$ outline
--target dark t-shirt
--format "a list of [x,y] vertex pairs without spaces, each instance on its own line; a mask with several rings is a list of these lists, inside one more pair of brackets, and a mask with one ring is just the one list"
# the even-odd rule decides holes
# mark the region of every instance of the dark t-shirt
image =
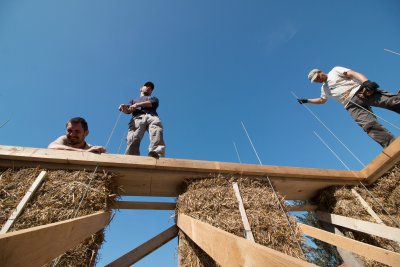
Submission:
[[148,114],[146,113],[153,115],[158,116],[157,112],[156,111],[159,105],[159,101],[157,97],[153,96],[142,96],[138,98],[136,98],[134,99],[129,102],[129,105],[134,105],[132,104],[139,103],[149,101],[152,103],[152,107],[150,108],[144,108],[142,107],[135,110],[132,114],[133,117],[136,117],[142,114]]

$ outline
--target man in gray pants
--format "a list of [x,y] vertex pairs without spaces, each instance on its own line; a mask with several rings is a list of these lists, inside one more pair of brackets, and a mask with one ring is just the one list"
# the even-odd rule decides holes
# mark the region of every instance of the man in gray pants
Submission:
[[132,118],[129,123],[129,130],[127,136],[127,148],[125,154],[134,155],[140,155],[140,143],[146,131],[148,131],[150,139],[149,150],[148,156],[155,157],[153,158],[165,157],[165,146],[163,138],[163,126],[156,111],[159,105],[159,101],[157,97],[151,95],[154,89],[154,84],[148,80],[140,89],[140,97],[134,99],[129,102],[129,104],[122,104],[119,106],[119,110],[127,114],[132,114]]
[[366,133],[383,147],[386,147],[396,139],[390,132],[379,123],[371,108],[373,106],[388,109],[400,114],[400,94],[395,95],[378,89],[379,85],[377,83],[369,81],[367,77],[362,74],[343,67],[335,67],[327,74],[318,69],[311,70],[308,75],[308,79],[312,82],[322,83],[320,98],[304,99],[297,99],[300,104],[308,103],[317,104],[324,104],[331,97],[336,99],[343,104],[345,108],[356,122],[357,124],[361,126]]

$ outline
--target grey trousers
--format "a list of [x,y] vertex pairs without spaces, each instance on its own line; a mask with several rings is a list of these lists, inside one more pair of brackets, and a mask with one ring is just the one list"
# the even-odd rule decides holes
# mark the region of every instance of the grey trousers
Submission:
[[383,108],[393,111],[400,114],[400,96],[398,93],[397,95],[391,94],[385,91],[376,91],[372,96],[365,98],[361,97],[356,94],[351,100],[346,109],[359,126],[361,126],[366,133],[373,139],[383,147],[387,147],[389,144],[395,140],[395,137],[385,128],[379,123],[375,115],[372,111],[371,106]]
[[140,155],[140,143],[143,137],[145,132],[148,131],[150,139],[149,151],[153,151],[157,153],[161,157],[165,157],[165,144],[163,138],[163,127],[161,121],[159,117],[148,114],[144,114],[134,118],[132,123],[130,124],[129,129],[127,136],[127,148],[124,154],[135,155]]

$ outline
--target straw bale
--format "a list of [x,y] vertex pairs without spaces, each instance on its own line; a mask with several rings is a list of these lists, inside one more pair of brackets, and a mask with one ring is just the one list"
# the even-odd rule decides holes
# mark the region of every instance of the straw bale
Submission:
[[[241,237],[244,237],[244,229],[237,200],[232,185],[233,182],[237,182],[246,212],[255,241],[255,242],[268,247],[298,258],[302,258],[302,253],[298,246],[298,242],[302,243],[302,237],[293,217],[290,218],[291,223],[296,232],[293,236],[285,216],[280,209],[276,198],[272,190],[265,179],[235,178],[227,178],[220,176],[219,177],[190,180],[186,181],[186,189],[184,193],[180,195],[177,201],[177,213],[183,213],[218,228]],[[180,262],[181,266],[218,266],[215,262],[182,233],[180,233],[180,242],[179,246]],[[284,199],[280,197],[280,203],[284,203]]]
[[[116,192],[113,182],[113,174],[81,171],[47,170],[47,175],[43,183],[9,231],[13,231],[56,222],[91,214],[98,211],[109,210]],[[0,184],[0,218],[3,225],[42,169],[37,168],[35,169],[27,169],[13,170],[9,169],[4,172]],[[97,253],[104,239],[103,230],[99,232],[86,240],[75,248],[68,251],[56,260],[57,266],[95,266]],[[82,203],[81,198],[85,195]]]
[[[331,213],[353,218],[376,223],[373,217],[369,215],[356,197],[351,193],[351,189],[355,189],[364,199],[377,214],[386,225],[397,228],[400,223],[400,163],[397,163],[394,167],[377,180],[374,184],[366,186],[366,190],[362,185],[339,187],[332,187],[322,191],[317,200],[321,210],[326,210]],[[400,248],[399,244],[393,241],[340,227],[339,227],[346,236],[356,240],[360,241],[392,251],[400,253]],[[362,258],[366,266],[386,266],[386,265]],[[389,216],[385,211],[389,212]]]

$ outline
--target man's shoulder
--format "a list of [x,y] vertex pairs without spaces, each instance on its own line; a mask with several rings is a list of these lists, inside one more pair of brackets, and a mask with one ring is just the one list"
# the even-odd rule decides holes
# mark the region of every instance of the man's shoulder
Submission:
[[61,136],[57,138],[54,142],[55,142],[59,144],[66,145],[68,145],[67,138],[67,136],[65,135],[61,135]]
[[350,70],[351,69],[344,67],[340,66],[336,66],[329,72],[332,73],[330,72],[338,73],[342,73]]

